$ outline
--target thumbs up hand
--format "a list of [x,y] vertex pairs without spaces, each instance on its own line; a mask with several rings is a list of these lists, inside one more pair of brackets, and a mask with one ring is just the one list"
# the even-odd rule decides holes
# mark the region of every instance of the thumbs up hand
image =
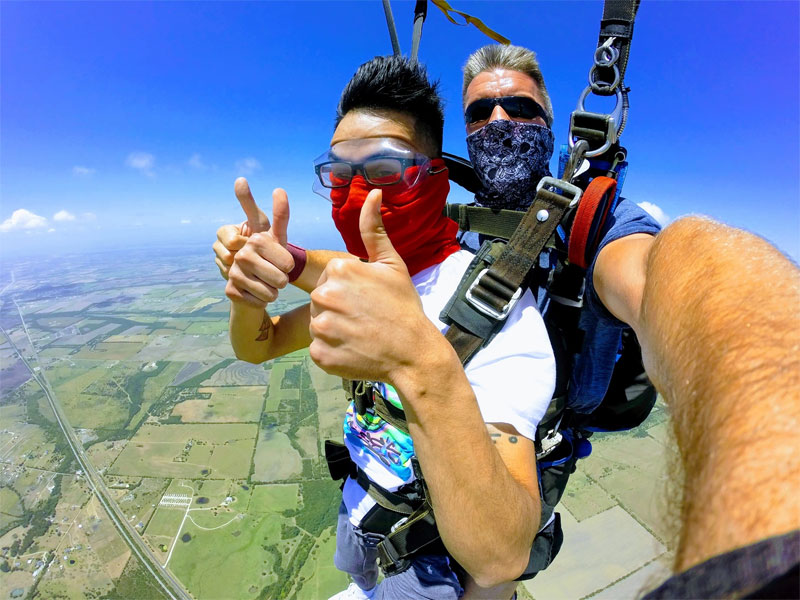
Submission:
[[[294,267],[294,259],[286,248],[289,217],[289,206],[287,194],[283,189],[277,188],[273,191],[273,214],[272,223],[257,205],[244,178],[239,178],[235,185],[236,194],[247,217],[237,233],[226,228],[218,242],[230,256],[226,256],[230,261],[226,294],[231,300],[262,308],[277,298],[279,290],[288,285],[288,275]],[[223,261],[215,243],[218,265]]]
[[251,234],[270,230],[270,220],[257,205],[252,195],[246,178],[240,177],[235,181],[234,188],[235,193],[248,219],[239,225],[231,224],[221,226],[217,231],[217,241],[212,245],[215,253],[215,261],[223,278],[227,280],[236,252],[243,248]]
[[411,280],[404,262],[395,250],[384,228],[380,212],[381,190],[372,190],[367,197],[360,213],[361,236],[368,254],[368,262],[349,259],[333,259],[328,264],[311,296],[309,332],[313,340],[309,348],[311,359],[329,373],[352,379],[362,379],[392,382],[407,368],[414,364],[422,354],[419,350],[420,339],[431,332],[441,338],[438,330],[424,314],[419,296]]

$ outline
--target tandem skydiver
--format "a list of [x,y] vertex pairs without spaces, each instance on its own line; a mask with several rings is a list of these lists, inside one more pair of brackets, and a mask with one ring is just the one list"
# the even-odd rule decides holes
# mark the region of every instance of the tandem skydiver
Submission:
[[[532,294],[527,291],[509,314],[501,331],[464,367],[442,333],[445,326],[438,317],[474,256],[457,243],[458,224],[442,215],[449,189],[448,171],[441,157],[443,118],[440,98],[420,64],[401,57],[378,57],[361,66],[343,91],[331,145],[315,162],[316,189],[331,202],[333,220],[352,256],[329,260],[313,290],[309,304],[272,318],[265,310],[291,278],[299,275],[302,251],[287,245],[288,200],[281,190],[274,194],[272,225],[258,209],[244,181],[237,181],[237,193],[249,217],[242,231],[251,234],[230,264],[226,294],[231,300],[230,337],[236,356],[256,364],[307,346],[311,357],[324,371],[358,382],[344,418],[345,481],[337,531],[336,566],[355,580],[338,598],[459,598],[463,592],[458,576],[466,573],[484,589],[516,579],[527,567],[533,538],[539,529],[540,505],[534,444],[536,427],[550,401],[555,381],[555,364],[547,333]],[[378,558],[385,577],[378,585]],[[397,534],[413,530],[405,539]]]
[[[798,420],[798,353],[798,272],[796,266],[758,237],[704,219],[682,218],[653,240],[650,234],[626,236],[611,243],[609,227],[588,283],[597,293],[587,295],[606,324],[614,324],[608,312],[633,327],[642,346],[647,372],[674,412],[681,415],[678,441],[687,474],[685,500],[675,571],[684,575],[669,580],[666,585],[683,585],[687,596],[711,597],[714,589],[754,589],[772,579],[790,586],[797,580],[798,542],[798,504],[785,494],[800,477],[799,450],[795,433]],[[257,209],[243,181],[237,182],[237,193],[249,218],[245,225],[221,227],[214,247],[217,264],[225,277],[250,230],[268,230],[270,221]],[[519,65],[507,65],[511,82],[523,83],[522,87],[494,91],[480,99],[491,99],[493,120],[503,120],[508,114],[500,99],[511,92],[534,99],[548,113],[549,103],[540,83]],[[310,292],[328,260],[340,253],[316,250],[307,252],[290,245],[296,285]],[[724,407],[732,412],[743,401],[747,408],[758,398],[771,398],[769,416],[747,419],[756,408],[744,410],[740,419],[721,420],[702,406]],[[515,122],[523,122],[524,103],[504,102],[517,112]],[[649,219],[631,207],[632,221],[655,227]],[[265,259],[275,255],[275,243],[259,248]],[[759,485],[750,485],[748,476],[757,470],[763,473]],[[716,461],[718,445],[729,462],[720,469]],[[465,92],[482,68],[466,76]],[[719,479],[732,468],[730,484]],[[660,597],[678,597],[671,587]],[[739,461],[727,451],[739,447]],[[743,568],[728,568],[736,559]],[[703,403],[692,401],[699,396],[707,400]],[[732,518],[743,512],[748,519]]]

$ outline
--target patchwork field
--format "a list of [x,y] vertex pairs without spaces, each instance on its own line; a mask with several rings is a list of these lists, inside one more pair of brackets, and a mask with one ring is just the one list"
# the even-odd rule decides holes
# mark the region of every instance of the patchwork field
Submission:
[[204,385],[213,386],[247,386],[251,385],[260,386],[265,386],[269,384],[271,375],[271,363],[266,363],[258,365],[253,364],[242,361],[236,361],[228,366],[215,372],[210,378],[203,382]]
[[194,424],[190,425],[143,425],[109,469],[109,474],[115,475],[196,478],[211,477],[219,479],[237,479],[246,478],[249,471],[250,459],[258,427],[251,424],[221,424],[217,425]]
[[239,386],[235,387],[207,387],[198,389],[198,394],[211,394],[209,399],[195,399],[187,400],[178,404],[173,408],[172,415],[180,417],[184,423],[225,423],[258,422],[264,402],[265,390],[264,386]]

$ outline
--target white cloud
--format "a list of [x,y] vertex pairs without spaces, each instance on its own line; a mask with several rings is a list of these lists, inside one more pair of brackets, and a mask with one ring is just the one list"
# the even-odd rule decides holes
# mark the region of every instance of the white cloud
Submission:
[[180,224],[190,224],[191,222],[191,220],[189,219],[181,219]]
[[203,162],[201,157],[199,153],[194,153],[187,162],[188,165],[196,169],[200,170],[204,170],[208,169],[208,165]]
[[65,210],[62,210],[54,214],[53,219],[55,221],[73,221],[77,218],[74,215]]
[[18,209],[13,212],[11,216],[0,224],[0,231],[5,232],[20,229],[24,229],[28,230],[33,229],[47,227],[48,223],[46,218],[35,214],[25,209]]
[[48,229],[47,233],[54,233],[56,230],[53,228],[49,228],[51,229]]
[[247,157],[236,162],[235,167],[237,175],[249,175],[262,168],[260,162],[256,158],[252,157]]
[[90,176],[94,174],[96,170],[92,168],[81,166],[74,166],[72,169],[73,174],[77,176]]
[[644,201],[637,204],[647,212],[663,227],[667,225],[672,219],[657,205],[648,201]]
[[153,169],[155,165],[155,158],[152,154],[141,152],[134,152],[129,154],[126,160],[126,165],[137,170],[148,176],[154,176]]
[[91,212],[86,212],[81,215],[82,219],[86,221],[95,221],[97,218],[95,214]]

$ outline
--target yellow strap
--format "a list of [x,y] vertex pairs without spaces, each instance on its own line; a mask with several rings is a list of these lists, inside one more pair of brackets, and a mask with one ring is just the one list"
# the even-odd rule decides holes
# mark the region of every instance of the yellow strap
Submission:
[[[481,20],[466,13],[453,9],[446,0],[432,0],[433,4],[439,8],[445,15],[448,20],[455,25],[464,26],[471,24],[484,34],[493,40],[501,44],[507,45],[511,43],[510,40],[486,26]],[[464,19],[464,23],[457,22],[450,14],[450,12],[456,13]]]

